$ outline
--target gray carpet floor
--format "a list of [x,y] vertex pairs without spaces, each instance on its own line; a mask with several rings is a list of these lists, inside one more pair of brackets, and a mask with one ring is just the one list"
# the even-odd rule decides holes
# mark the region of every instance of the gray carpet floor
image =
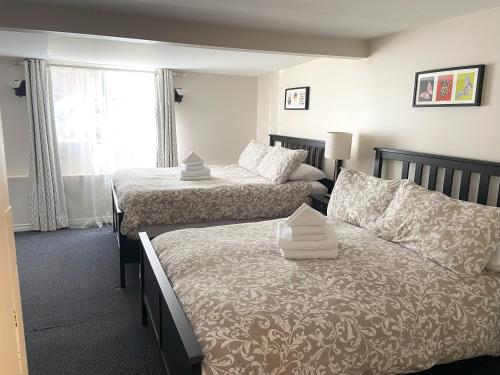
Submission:
[[[109,227],[100,229],[66,229],[48,233],[26,232],[16,234],[16,241],[30,375],[167,375],[150,327],[142,327],[140,319],[140,298],[137,274],[132,268],[137,266],[128,264],[126,289],[119,289],[118,254],[115,236]],[[463,361],[447,366],[438,366],[420,375],[500,375],[500,362],[498,358],[484,357],[475,360]]]
[[127,289],[119,289],[118,267],[118,251],[115,237],[110,228],[97,229],[66,229],[48,233],[25,232],[16,234],[16,240],[29,368],[31,375],[89,375],[93,374],[114,375],[166,375],[161,357],[149,327],[142,327],[140,317],[140,298],[137,275],[130,269]]

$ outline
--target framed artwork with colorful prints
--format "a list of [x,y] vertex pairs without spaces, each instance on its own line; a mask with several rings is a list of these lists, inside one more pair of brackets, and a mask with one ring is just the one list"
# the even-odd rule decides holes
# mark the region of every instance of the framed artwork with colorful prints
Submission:
[[482,89],[484,77],[485,65],[472,65],[466,66],[417,72],[415,78],[413,101],[413,107],[457,106],[481,106]]

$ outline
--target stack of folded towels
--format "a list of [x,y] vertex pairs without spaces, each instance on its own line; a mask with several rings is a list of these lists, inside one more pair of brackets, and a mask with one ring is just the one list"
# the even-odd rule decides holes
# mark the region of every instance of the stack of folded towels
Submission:
[[283,257],[287,259],[330,259],[338,257],[338,244],[336,234],[333,225],[327,222],[326,217],[306,204],[304,204],[283,222],[279,224],[278,228],[277,239],[278,247]]
[[178,176],[180,180],[190,181],[210,179],[211,177],[210,169],[205,165],[203,159],[194,152],[190,152],[184,159],[182,164],[179,168]]

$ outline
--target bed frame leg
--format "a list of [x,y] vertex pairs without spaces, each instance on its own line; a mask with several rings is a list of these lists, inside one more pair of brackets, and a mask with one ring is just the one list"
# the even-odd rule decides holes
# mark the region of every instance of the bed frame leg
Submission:
[[121,258],[120,261],[120,288],[124,288],[126,287],[125,276],[125,264]]
[[146,306],[144,301],[144,297],[142,295],[141,297],[141,308],[142,312],[141,321],[143,326],[149,325],[148,324],[148,318]]

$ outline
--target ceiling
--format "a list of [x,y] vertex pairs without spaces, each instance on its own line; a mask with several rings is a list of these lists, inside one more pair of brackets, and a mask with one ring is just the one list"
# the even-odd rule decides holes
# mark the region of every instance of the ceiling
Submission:
[[49,32],[25,32],[0,30],[0,56],[39,58],[56,61],[94,64],[128,68],[149,68],[168,67],[172,69],[212,73],[231,74],[255,76],[312,60],[314,57],[297,55],[203,48],[184,46],[161,42],[153,42],[112,38],[84,36]]
[[311,34],[340,37],[367,39],[416,27],[482,10],[500,6],[500,0],[421,0],[417,1],[401,0],[20,0],[25,3],[54,4],[89,9],[105,10],[133,14],[164,17],[226,25],[234,25],[263,30],[269,30],[300,34]]

